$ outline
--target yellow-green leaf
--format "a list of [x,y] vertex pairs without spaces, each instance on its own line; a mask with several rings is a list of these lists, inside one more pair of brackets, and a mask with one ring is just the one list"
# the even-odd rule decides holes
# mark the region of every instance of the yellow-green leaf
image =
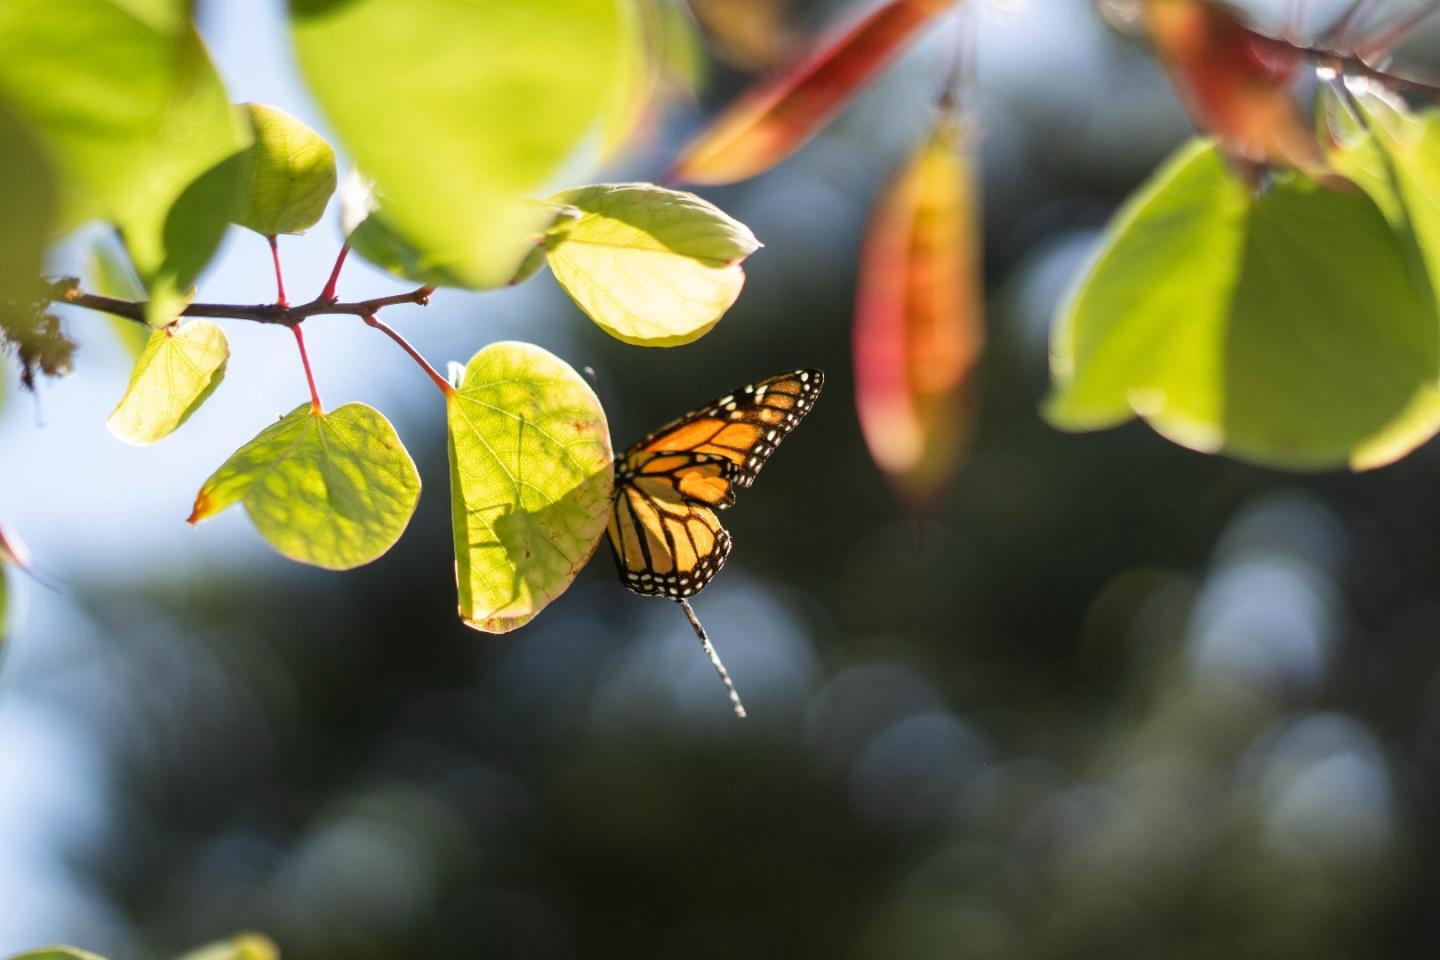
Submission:
[[276,944],[269,938],[260,934],[244,933],[227,940],[210,944],[185,954],[180,960],[280,960],[280,951]]
[[[93,246],[84,272],[86,283],[91,292],[118,299],[139,301],[145,298],[144,288],[124,252],[111,243],[102,241]],[[127,318],[105,314],[106,318],[117,339],[133,360],[138,360],[150,341],[153,330],[139,324]]]
[[241,169],[233,162],[248,144],[248,134],[232,112],[225,90],[185,9],[176,4],[131,0],[123,7],[107,0],[6,0],[0,4],[0,93],[44,143],[60,174],[61,230],[98,217],[117,224],[150,292],[149,318],[156,327],[168,324],[183,305],[189,287],[210,260],[228,223]]
[[604,411],[593,391],[568,364],[537,346],[504,341],[488,346],[472,358],[447,402],[453,527],[460,617],[469,625],[490,633],[504,633],[524,625],[567,588],[594,551],[605,528],[613,486],[612,453]]
[[312,129],[285,111],[268,105],[251,103],[241,107],[249,121],[254,140],[248,152],[246,204],[235,222],[264,236],[302,233],[319,221],[337,184],[335,153],[329,143]]
[[1431,284],[1414,266],[1413,246],[1392,228],[1378,203],[1366,193],[1328,190],[1299,174],[1281,174],[1257,197],[1235,177],[1214,145],[1187,146],[1116,219],[1103,252],[1060,314],[1053,343],[1054,388],[1046,409],[1050,420],[1066,430],[1109,427],[1137,414],[1177,444],[1285,469],[1369,468],[1394,459],[1434,433],[1433,398],[1440,373],[1440,334]]
[[418,284],[464,288],[470,285],[464,278],[451,270],[445,258],[428,255],[423,248],[405,237],[388,221],[383,210],[374,209],[360,221],[348,238],[352,250],[358,255],[396,276]]
[[53,226],[56,210],[56,182],[42,144],[0,96],[0,257],[0,333],[24,347],[36,334],[36,312],[29,307],[39,291],[44,250]]
[[360,403],[349,403],[329,413],[315,411],[308,402],[266,429],[239,450],[207,480],[197,496],[189,522],[198,523],[241,501],[259,532],[276,551],[293,560],[335,570],[349,569],[371,562],[385,553],[401,536],[417,506],[421,483],[414,464],[391,424],[377,410]]
[[195,320],[173,328],[154,331],[134,368],[128,388],[107,422],[110,432],[123,441],[137,445],[154,443],[178,429],[208,398],[224,378],[229,356],[228,340],[221,326],[206,320]]
[[0,563],[0,654],[3,652],[9,633],[9,573],[7,564]]
[[105,960],[101,957],[89,951],[71,947],[56,946],[42,948],[11,956],[8,960]]
[[561,192],[551,202],[580,210],[579,218],[555,231],[548,241],[548,262],[558,282],[583,310],[606,331],[625,342],[648,346],[674,346],[692,342],[711,330],[738,297],[745,280],[741,262],[760,245],[748,228],[696,195],[641,183],[597,185]]
[[507,284],[545,223],[544,211],[526,199],[550,187],[556,175],[593,164],[600,152],[593,147],[608,123],[631,112],[625,96],[633,91],[631,59],[642,54],[628,0],[408,0],[290,0],[290,18],[298,59],[310,87],[351,157],[380,188],[390,228],[418,251],[430,268],[442,269],[470,288],[493,288]]
[[[1357,183],[1374,201],[1410,250],[1413,269],[1440,295],[1440,112],[1432,109],[1413,115],[1402,102],[1385,94],[1377,87],[1357,90],[1343,101],[1327,88],[1322,92],[1335,135],[1330,160],[1335,169]],[[1419,390],[1404,414],[1357,453],[1354,464],[1358,470],[1391,463],[1440,430],[1440,382]],[[1350,116],[1351,109],[1358,109],[1363,116]]]

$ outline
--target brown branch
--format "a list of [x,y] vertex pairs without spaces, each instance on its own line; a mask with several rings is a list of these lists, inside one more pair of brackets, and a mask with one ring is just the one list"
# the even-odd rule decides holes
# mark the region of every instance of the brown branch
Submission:
[[[405,293],[356,302],[338,302],[332,299],[320,298],[293,307],[274,304],[242,305],[203,303],[192,303],[181,312],[181,316],[232,319],[294,327],[310,317],[321,315],[351,315],[365,318],[386,307],[404,304],[427,305],[434,288],[426,286]],[[54,286],[54,301],[120,316],[144,324],[146,303],[124,300],[83,292],[74,281],[64,280]]]

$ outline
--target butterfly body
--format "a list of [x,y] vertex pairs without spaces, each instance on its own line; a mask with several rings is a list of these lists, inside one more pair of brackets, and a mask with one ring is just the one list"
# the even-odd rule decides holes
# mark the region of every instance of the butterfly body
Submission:
[[818,370],[796,370],[745,386],[656,430],[628,450],[616,464],[616,494],[607,534],[624,584],[638,594],[682,600],[699,592],[719,572],[730,552],[733,542],[715,512],[733,505],[736,489],[748,487],[782,440],[808,412],[823,385],[824,375]]

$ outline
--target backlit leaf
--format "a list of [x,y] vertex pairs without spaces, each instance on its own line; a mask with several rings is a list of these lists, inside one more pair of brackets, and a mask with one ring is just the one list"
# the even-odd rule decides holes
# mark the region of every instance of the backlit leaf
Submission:
[[379,558],[396,542],[408,524],[418,502],[420,480],[414,464],[389,422],[372,408],[360,403],[349,403],[329,413],[318,412],[307,402],[245,444],[203,484],[188,522],[198,523],[241,501],[262,536],[278,552],[293,560],[335,570],[351,569]]
[[1368,195],[1326,190],[1297,174],[1283,176],[1257,198],[1229,172],[1218,149],[1196,143],[1183,149],[1115,219],[1100,257],[1061,313],[1054,334],[1052,363],[1055,387],[1046,410],[1053,423],[1070,430],[1112,426],[1138,413],[1166,436],[1195,449],[1289,469],[1362,468],[1392,459],[1434,432],[1413,417],[1440,375],[1440,334],[1430,285],[1412,269],[1405,246]]
[[416,283],[434,286],[463,288],[471,285],[466,278],[456,273],[449,257],[437,257],[426,252],[424,246],[405,237],[390,223],[384,210],[376,208],[364,217],[348,236],[351,249],[366,260],[398,277]]
[[251,127],[253,142],[248,152],[246,204],[235,222],[264,236],[302,233],[319,221],[337,184],[336,161],[333,149],[319,134],[285,111],[268,105],[250,103],[241,106]]
[[280,951],[272,940],[260,934],[246,933],[227,940],[207,945],[185,954],[180,960],[280,960]]
[[208,398],[224,378],[229,356],[228,340],[220,325],[206,320],[194,320],[172,328],[154,331],[145,349],[135,365],[128,388],[106,423],[110,432],[125,442],[137,445],[153,444],[179,428]]
[[857,403],[862,429],[873,459],[890,477],[902,498],[914,509],[932,508],[957,470],[973,430],[977,396],[972,377],[984,343],[976,193],[953,120],[942,118],[929,138],[882,194],[864,238],[858,290],[854,342]]
[[249,141],[233,113],[220,80],[185,12],[151,3],[120,6],[110,0],[8,0],[0,5],[0,93],[46,145],[60,175],[61,214],[58,226],[62,230],[97,217],[119,225],[134,260],[151,293],[151,323],[167,324],[183,305],[186,291],[213,254],[229,217],[241,170],[225,161],[235,157]]
[[42,145],[17,115],[10,110],[0,94],[0,185],[0,250],[0,332],[21,345],[36,334],[34,312],[28,306],[39,294],[44,250],[52,230],[56,211],[56,183]]
[[955,0],[889,0],[840,34],[821,43],[807,59],[763,82],[739,98],[689,146],[672,171],[672,177],[681,182],[708,184],[730,183],[760,174],[789,156],[825,126],[831,118],[902,50],[932,18],[951,6]]
[[1292,46],[1249,29],[1234,12],[1210,0],[1145,0],[1146,21],[1156,50],[1191,117],[1202,130],[1218,138],[1231,154],[1259,163],[1284,165],[1316,173],[1325,164],[1313,128],[1306,122],[1291,88],[1306,55]]
[[591,388],[568,364],[538,347],[513,341],[488,345],[471,359],[448,403],[452,509],[460,617],[469,625],[489,633],[504,633],[524,625],[565,590],[592,555],[604,531],[613,489],[612,451],[604,412]]
[[648,346],[672,346],[692,342],[710,330],[736,300],[745,281],[741,261],[760,246],[748,228],[697,196],[645,184],[607,184],[567,191],[552,197],[552,202],[579,210],[579,218],[558,227],[548,242],[547,260],[558,282],[583,310],[606,331],[625,342]]
[[93,952],[71,947],[58,946],[48,947],[13,955],[8,960],[106,960]]
[[562,169],[573,175],[582,165],[577,151],[631,109],[623,97],[633,86],[632,58],[641,54],[627,0],[495,0],[483,4],[466,0],[290,0],[291,22],[300,63],[312,90],[356,163],[379,187],[388,228],[421,254],[427,270],[443,270],[468,288],[501,287],[510,280],[545,221],[545,211],[526,198],[544,193]]
[[[108,242],[100,241],[92,247],[84,272],[87,288],[92,292],[117,299],[137,301],[145,298],[144,288],[124,252]],[[148,344],[154,331],[127,318],[104,314],[117,339],[133,360],[138,360]]]
[[[1326,103],[1347,113],[1353,108],[1362,112],[1347,134],[1340,135],[1331,156],[1334,167],[1367,192],[1388,219],[1402,242],[1412,249],[1414,271],[1426,280],[1440,301],[1440,112],[1432,110],[1413,116],[1402,103],[1372,88],[1358,90],[1339,105],[1327,91]],[[1440,430],[1440,384],[1421,392],[1392,428],[1358,454],[1356,467],[1378,466],[1394,461]]]

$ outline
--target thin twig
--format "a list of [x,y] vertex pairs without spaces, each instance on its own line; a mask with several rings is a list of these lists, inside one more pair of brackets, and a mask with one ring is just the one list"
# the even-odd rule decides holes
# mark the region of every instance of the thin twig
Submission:
[[736,716],[743,719],[747,714],[740,697],[725,667],[707,634],[690,605],[687,599],[680,599],[676,601],[684,611],[701,643],[702,648],[707,655],[729,694]]
[[340,274],[346,260],[350,248],[348,240],[343,243],[325,287],[317,299],[324,301],[334,301],[336,297],[336,290]]
[[323,414],[323,408],[316,385],[300,325],[296,324],[290,327],[296,340],[310,392],[312,401],[311,412],[317,416]]
[[403,349],[425,372],[441,391],[447,397],[455,393],[455,388],[399,333],[372,314],[363,318],[365,323],[387,335]]
[[[293,326],[312,316],[335,315],[369,316],[386,307],[403,304],[426,305],[434,291],[433,287],[425,286],[405,293],[356,302],[340,303],[320,298],[296,306],[284,307],[274,304],[241,305],[205,303],[192,303],[181,312],[181,316],[245,320],[253,322]],[[126,318],[142,324],[146,323],[144,302],[124,300],[84,292],[63,280],[55,285],[55,300],[61,302]]]
[[271,252],[274,269],[277,291],[276,305],[285,308],[289,306],[288,300],[286,296],[278,247],[277,236],[271,235],[266,238]]

